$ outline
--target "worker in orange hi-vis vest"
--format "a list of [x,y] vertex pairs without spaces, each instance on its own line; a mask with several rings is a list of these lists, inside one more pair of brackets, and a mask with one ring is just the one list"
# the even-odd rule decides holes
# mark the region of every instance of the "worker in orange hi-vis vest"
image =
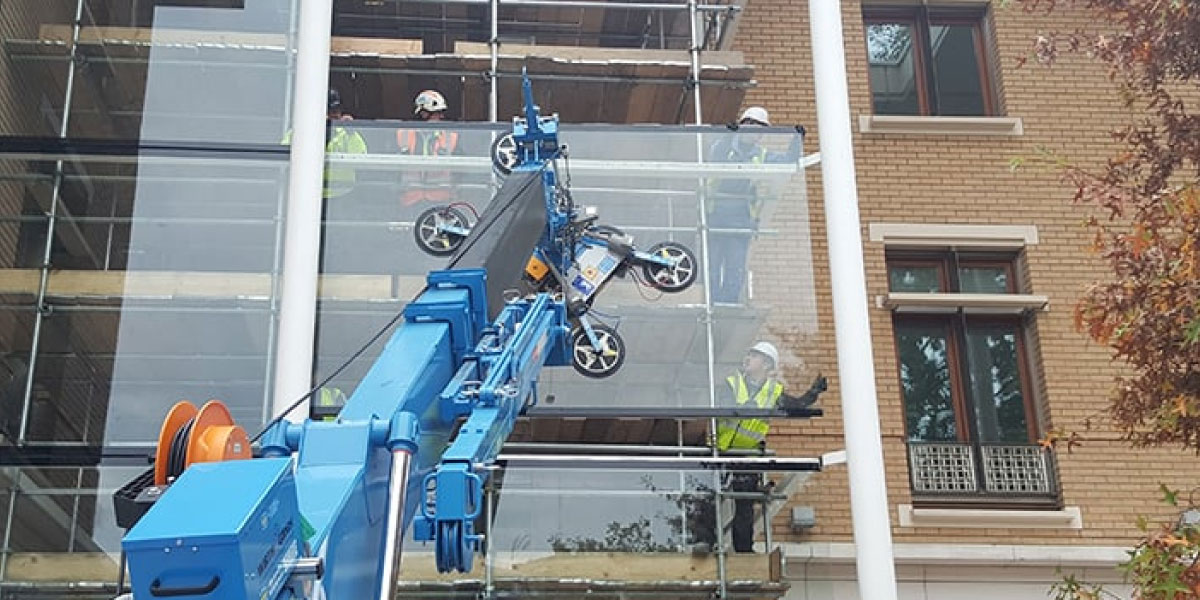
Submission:
[[[453,175],[448,171],[415,170],[403,174],[404,190],[401,195],[401,201],[404,206],[412,206],[421,202],[448,203],[452,198]],[[396,132],[397,141],[401,154],[417,156],[445,156],[459,153],[458,132],[425,128],[419,129],[401,129]],[[448,106],[443,95],[434,90],[424,90],[414,99],[414,113],[421,120],[427,122],[443,121]]]

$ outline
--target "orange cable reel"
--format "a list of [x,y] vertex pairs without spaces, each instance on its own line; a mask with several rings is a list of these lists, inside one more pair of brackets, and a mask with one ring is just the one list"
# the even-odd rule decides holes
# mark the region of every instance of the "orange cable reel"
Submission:
[[184,400],[175,404],[168,413],[161,428],[155,455],[154,478],[155,485],[166,485],[174,481],[189,466],[196,463],[248,459],[252,457],[250,440],[244,429],[235,424],[226,406],[220,401],[210,400],[198,410],[191,402]]

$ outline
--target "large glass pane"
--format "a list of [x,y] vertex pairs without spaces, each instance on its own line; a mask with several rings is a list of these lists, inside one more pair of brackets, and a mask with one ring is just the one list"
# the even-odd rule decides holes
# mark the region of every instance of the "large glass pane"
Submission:
[[213,300],[189,304],[125,298],[119,310],[114,307],[59,307],[45,320],[35,381],[30,434],[33,439],[112,444],[153,444],[166,411],[178,400],[187,399],[198,405],[214,398],[225,402],[237,423],[254,432],[262,422],[264,392],[268,380],[269,316],[263,304]]
[[[86,270],[173,272],[176,283],[187,286],[189,273],[202,278],[199,272],[268,273],[273,270],[278,241],[282,191],[286,182],[286,149],[279,147],[272,153],[239,152],[231,149],[220,154],[196,151],[183,156],[143,156],[134,161],[111,158],[95,158],[71,163],[65,171],[52,260],[57,268]],[[225,289],[209,286],[209,293],[226,293],[232,296],[252,294],[248,289]],[[253,295],[262,295],[269,286]]]
[[937,324],[897,321],[894,325],[908,438],[913,441],[954,441],[958,439],[958,430],[950,374],[949,346],[945,327]]
[[[743,354],[758,338],[774,336],[788,346],[786,375],[806,385],[811,375],[800,364],[810,352],[803,340],[816,330],[816,305],[806,197],[799,166],[800,146],[796,133],[777,129],[717,129],[565,126],[561,136],[570,149],[570,158],[558,164],[558,177],[569,182],[574,203],[597,210],[598,223],[645,251],[665,242],[683,245],[693,254],[695,282],[682,291],[667,293],[654,288],[640,267],[612,279],[595,298],[590,316],[597,322],[615,327],[624,338],[627,358],[621,370],[601,384],[566,367],[542,373],[540,396],[546,406],[619,410],[629,408],[709,407],[709,328],[704,325],[706,285],[713,301],[714,373],[719,384],[740,365]],[[447,259],[422,253],[413,235],[414,223],[425,210],[450,204],[467,222],[474,222],[490,203],[494,188],[489,148],[495,127],[458,123],[437,125],[357,120],[341,124],[346,135],[360,135],[368,152],[330,153],[327,168],[353,172],[352,184],[326,199],[318,379],[336,367],[422,288],[428,271],[445,267]],[[455,152],[447,155],[402,152],[397,139],[437,133],[455,139]],[[721,274],[706,268],[701,218],[709,223],[708,255],[723,265]],[[353,389],[354,375],[339,378],[338,388]],[[781,325],[776,332],[768,332],[768,317]],[[737,237],[735,253],[722,241]],[[638,434],[628,441],[646,441]]]
[[1028,429],[1029,418],[1027,413],[1021,375],[1017,325],[969,323],[966,334],[973,401],[979,440],[983,442],[1014,442],[1023,443],[1031,441]]
[[920,58],[913,26],[904,22],[875,22],[866,24],[866,33],[870,80],[875,115],[916,115],[921,113],[920,92],[921,81],[920,70]]
[[1009,269],[1001,266],[972,266],[959,268],[960,291],[966,293],[1010,293]]
[[889,291],[896,292],[935,293],[944,291],[942,284],[941,269],[936,266],[906,265],[889,265]]
[[[142,467],[104,467],[0,468],[0,487],[11,491],[13,515],[11,531],[0,530],[0,538],[9,539],[11,551],[4,580],[46,583],[61,582],[115,582],[121,531],[117,528],[112,510],[111,493],[142,471]],[[7,515],[0,513],[0,528],[4,527]]]
[[[14,0],[0,5],[0,36],[4,45],[0,55],[0,102],[9,114],[3,133],[29,135],[58,135],[64,112],[69,120],[70,137],[190,141],[278,143],[286,129],[291,85],[288,68],[293,60],[292,32],[295,3],[290,0],[262,0],[250,3],[213,0],[179,3],[117,3],[100,0]],[[81,26],[77,31],[70,25],[81,2]],[[74,63],[75,78],[67,77]]]
[[973,24],[958,25],[931,25],[930,30],[934,74],[936,85],[938,115],[950,116],[982,116],[987,114],[981,67],[982,62],[977,37],[979,28]]

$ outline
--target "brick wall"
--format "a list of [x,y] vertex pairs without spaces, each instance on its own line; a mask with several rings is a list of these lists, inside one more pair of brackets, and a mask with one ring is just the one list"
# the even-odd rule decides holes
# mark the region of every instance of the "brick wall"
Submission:
[[[1029,166],[1011,172],[1008,161],[1016,157],[1034,157],[1041,146],[1085,165],[1097,165],[1114,149],[1107,132],[1128,119],[1102,66],[1082,56],[1065,55],[1056,66],[1017,65],[1039,33],[1090,25],[1084,13],[1028,14],[1017,8],[993,8],[995,60],[1007,115],[1023,119],[1025,135],[1014,137],[942,135],[860,134],[856,117],[872,112],[860,1],[845,0],[843,8],[860,206],[864,224],[886,222],[1036,225],[1041,242],[1025,253],[1031,292],[1050,296],[1050,310],[1036,315],[1034,345],[1040,351],[1040,377],[1033,377],[1048,426],[1082,432],[1085,444],[1070,454],[1060,449],[1057,457],[1065,504],[1083,508],[1084,530],[932,529],[898,527],[895,504],[910,502],[901,399],[889,311],[871,307],[874,355],[893,530],[897,542],[1126,545],[1137,536],[1133,523],[1137,514],[1162,515],[1157,490],[1160,483],[1188,490],[1200,474],[1195,455],[1173,449],[1131,451],[1107,428],[1082,431],[1082,419],[1105,405],[1115,368],[1105,351],[1074,330],[1071,309],[1087,283],[1105,275],[1103,265],[1087,251],[1088,235],[1080,224],[1088,211],[1071,203],[1072,191],[1049,167]],[[768,106],[775,124],[808,124],[807,152],[817,151],[817,137],[807,4],[785,0],[753,0],[744,11],[735,48],[745,52],[759,83],[746,102]],[[815,369],[835,375],[836,365],[819,168],[809,172],[809,211],[782,206],[772,227],[808,224],[812,231],[820,332],[803,340],[780,340]],[[849,540],[851,529],[845,466],[815,476],[794,502],[816,506],[818,528],[800,537],[789,532],[786,510],[774,524],[776,539],[799,541]],[[844,447],[838,386],[835,376],[823,401],[827,416],[807,423],[776,423],[770,444],[784,455],[811,455]],[[767,238],[755,245],[755,259],[769,265],[756,288],[764,290],[764,301],[780,305],[769,326],[781,332],[804,316],[787,308],[786,296],[771,297],[770,273],[784,286],[786,267],[769,268],[797,250]],[[867,242],[864,246],[869,297],[887,292],[883,244]],[[785,374],[794,382],[809,380],[809,371]]]

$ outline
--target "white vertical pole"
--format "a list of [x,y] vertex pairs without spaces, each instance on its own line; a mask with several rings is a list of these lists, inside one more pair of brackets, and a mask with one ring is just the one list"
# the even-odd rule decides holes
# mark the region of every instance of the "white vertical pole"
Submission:
[[859,595],[864,600],[896,600],[897,592],[876,391],[855,174],[840,0],[808,0],[809,8],[821,158],[839,378],[841,389]]
[[[279,333],[277,340],[274,379],[273,414],[278,415],[290,404],[309,390],[312,373],[320,247],[324,154],[332,12],[332,0],[304,0],[300,5],[297,41],[296,75],[292,109],[293,120],[280,297]],[[303,420],[308,414],[307,403],[288,416],[293,421]]]

